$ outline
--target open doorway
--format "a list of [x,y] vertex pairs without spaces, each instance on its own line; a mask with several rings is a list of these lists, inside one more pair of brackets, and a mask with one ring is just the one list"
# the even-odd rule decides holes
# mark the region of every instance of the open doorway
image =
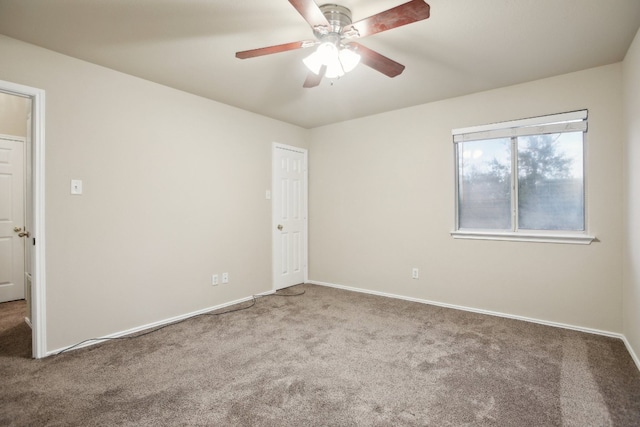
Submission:
[[2,268],[0,280],[0,301],[14,301],[2,304],[10,304],[12,313],[19,313],[31,328],[31,357],[38,358],[46,356],[45,312],[44,225],[44,91],[0,80],[0,200],[0,261]]
[[[31,228],[27,221],[27,213],[29,209],[31,188],[27,175],[29,171],[31,146],[29,127],[30,127],[31,99],[8,94],[0,93],[0,266],[0,303],[24,300],[29,301],[29,291],[27,287],[30,280],[30,255],[27,251]],[[28,323],[31,317],[29,312],[25,312],[25,317]]]

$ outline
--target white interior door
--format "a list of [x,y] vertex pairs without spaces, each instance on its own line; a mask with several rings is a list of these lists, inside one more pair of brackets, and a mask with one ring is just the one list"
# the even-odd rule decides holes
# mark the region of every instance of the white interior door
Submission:
[[273,158],[272,202],[273,206],[273,237],[272,241],[274,285],[275,290],[302,283],[306,280],[307,253],[307,151],[302,149],[274,143]]
[[24,141],[0,138],[0,302],[25,299],[24,287],[25,267],[24,261],[25,249],[25,241],[28,236],[25,231],[24,204]]

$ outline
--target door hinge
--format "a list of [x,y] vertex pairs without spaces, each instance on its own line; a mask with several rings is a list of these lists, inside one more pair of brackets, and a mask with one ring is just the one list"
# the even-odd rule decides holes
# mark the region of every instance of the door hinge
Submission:
[[36,240],[37,239],[33,238],[33,243],[34,247],[36,244]]

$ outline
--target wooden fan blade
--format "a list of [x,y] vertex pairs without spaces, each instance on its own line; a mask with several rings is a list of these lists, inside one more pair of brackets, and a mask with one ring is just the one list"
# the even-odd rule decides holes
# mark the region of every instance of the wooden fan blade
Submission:
[[317,44],[317,41],[313,40],[308,40],[306,41],[302,41],[294,42],[266,47],[244,51],[236,52],[235,56],[240,59],[244,59],[277,53],[303,48],[309,47]]
[[329,26],[329,23],[324,15],[320,9],[314,1],[315,0],[288,0],[293,6],[307,22],[312,28],[316,26]]
[[353,46],[357,49],[355,50],[361,57],[360,62],[390,77],[394,77],[402,73],[405,68],[405,66],[386,57],[364,46],[357,43],[349,43],[349,45]]
[[303,85],[304,88],[310,88],[318,86],[320,83],[325,74],[326,70],[326,66],[323,65],[320,70],[318,74],[316,74],[310,71]]
[[423,0],[413,0],[406,3],[356,22],[345,28],[344,33],[354,28],[358,31],[360,37],[363,37],[381,32],[422,20],[429,18],[430,14],[430,6]]

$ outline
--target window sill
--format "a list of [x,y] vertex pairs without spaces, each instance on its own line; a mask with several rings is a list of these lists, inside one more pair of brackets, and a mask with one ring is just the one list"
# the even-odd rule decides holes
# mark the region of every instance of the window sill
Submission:
[[460,239],[490,240],[511,241],[528,242],[551,243],[588,245],[597,240],[594,236],[590,236],[583,234],[541,234],[529,233],[531,234],[508,232],[496,232],[474,231],[453,231],[450,233],[453,238]]

